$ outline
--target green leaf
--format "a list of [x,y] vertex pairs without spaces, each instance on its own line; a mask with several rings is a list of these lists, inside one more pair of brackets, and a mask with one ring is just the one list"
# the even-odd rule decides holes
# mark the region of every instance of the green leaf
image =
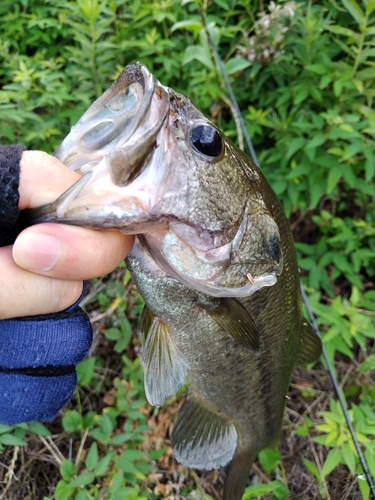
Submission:
[[71,497],[72,497],[74,493],[74,489],[67,487],[67,482],[63,480],[60,480],[57,484],[54,492],[55,498],[55,500],[67,500]]
[[318,182],[313,183],[310,187],[310,195],[312,208],[315,208],[318,204],[321,198],[324,194],[326,190],[325,184],[326,184],[325,180],[321,180]]
[[98,463],[98,450],[97,443],[94,441],[91,445],[91,446],[85,460],[85,464],[87,469],[89,470],[93,470],[96,466]]
[[101,419],[101,423],[100,425],[103,431],[106,435],[111,435],[113,431],[113,424],[111,418],[105,413],[103,413]]
[[200,33],[198,32],[203,28],[202,21],[200,17],[195,17],[197,18],[192,18],[180,21],[174,24],[171,28],[171,33],[179,29],[183,29],[192,31],[196,33]]
[[73,476],[77,474],[77,469],[73,463],[69,460],[66,459],[61,463],[60,468],[60,473],[62,477],[65,481],[69,482]]
[[332,82],[332,76],[327,74],[321,77],[319,85],[319,89],[323,90],[324,89]]
[[122,433],[114,435],[111,440],[112,443],[116,446],[117,446],[126,442],[130,441],[134,436],[134,432],[125,432],[127,433]]
[[316,134],[310,141],[308,141],[304,147],[305,149],[314,148],[320,146],[326,142],[326,138],[324,135],[320,134]]
[[194,60],[196,60],[200,62],[210,70],[214,71],[214,65],[208,47],[198,46],[191,46],[186,48],[182,63],[184,66]]
[[323,99],[322,94],[319,88],[315,86],[311,86],[309,90],[311,96],[312,98],[319,102],[322,102]]
[[370,488],[367,481],[366,476],[362,473],[363,474],[358,474],[357,479],[358,477],[358,483],[362,497],[363,500],[369,500],[370,496]]
[[122,318],[120,322],[121,326],[121,330],[124,335],[127,336],[131,336],[132,332],[132,328],[130,323],[128,319],[126,318]]
[[225,69],[227,74],[230,75],[239,72],[252,65],[251,64],[249,60],[238,57],[234,57],[236,58],[229,59],[225,64]]
[[124,475],[124,471],[123,470],[119,470],[114,477],[111,482],[109,488],[108,488],[111,493],[115,493],[121,488],[123,480]]
[[88,493],[85,489],[81,489],[76,495],[74,499],[75,500],[90,500],[93,498],[91,494]]
[[49,430],[43,423],[39,422],[33,422],[29,424],[29,430],[38,435],[45,436],[43,437],[51,436],[51,432]]
[[375,163],[371,162],[373,161],[366,160],[365,165],[365,180],[366,182],[370,182],[374,176],[375,172]]
[[99,461],[95,467],[94,469],[94,473],[98,476],[102,476],[106,473],[110,463],[113,458],[114,458],[115,454],[112,452],[110,452],[101,459]]
[[330,451],[327,456],[322,469],[322,474],[324,477],[326,476],[340,463],[341,459],[341,453],[339,449],[335,448],[331,450]]
[[116,467],[122,470],[126,473],[132,474],[135,475],[139,472],[135,465],[130,461],[125,459],[120,458],[116,463]]
[[124,451],[123,451],[121,455],[121,457],[127,460],[134,461],[138,459],[143,458],[147,456],[147,453],[140,450],[128,449]]
[[364,86],[362,81],[358,79],[352,79],[352,81],[355,86],[360,94],[363,94],[364,92]]
[[3,434],[1,435],[0,436],[0,443],[4,445],[13,446],[26,446],[28,442],[26,442],[20,438],[15,436],[12,434]]
[[286,153],[286,159],[290,159],[293,155],[305,145],[306,141],[303,137],[299,137],[294,139],[290,142],[289,147]]
[[14,426],[12,425],[0,424],[0,434],[8,433],[14,429]]
[[80,385],[83,386],[88,385],[91,381],[93,377],[96,362],[96,358],[94,355],[94,357],[87,359],[83,361],[77,366],[77,370],[78,378]]
[[340,148],[330,148],[326,151],[329,153],[333,155],[341,157],[344,153],[344,150]]
[[314,463],[307,459],[303,457],[302,458],[303,463],[305,466],[309,471],[312,474],[316,477],[320,477],[319,476],[320,473],[318,468]]
[[325,26],[327,30],[337,34],[352,38],[357,42],[359,42],[360,36],[359,34],[354,31],[344,27],[337,25],[336,25]]
[[372,354],[364,361],[358,366],[357,370],[361,372],[370,371],[375,370],[375,354]]
[[343,460],[349,469],[352,476],[354,476],[356,471],[356,457],[348,443],[344,443],[341,447]]
[[305,68],[307,70],[320,75],[326,74],[329,70],[329,69],[324,66],[320,64],[313,64],[309,65],[306,65]]
[[117,328],[110,328],[106,330],[105,331],[105,335],[108,339],[113,340],[117,340],[122,337],[122,331]]
[[114,350],[118,353],[120,353],[124,351],[125,350],[129,343],[130,337],[130,335],[124,335],[121,339],[117,341],[114,347]]
[[320,436],[316,436],[312,438],[312,442],[313,441],[320,444],[325,445],[326,445],[327,440],[327,436],[326,435],[322,435]]
[[162,449],[157,449],[153,450],[148,453],[148,456],[150,460],[156,460],[160,458],[167,450],[167,448],[160,448]]
[[299,105],[300,104],[308,98],[309,94],[309,90],[307,89],[300,89],[296,94],[293,100],[293,104],[295,105]]
[[231,8],[231,2],[227,2],[224,0],[215,0],[215,3],[223,8],[224,10],[229,11]]
[[95,480],[95,475],[94,473],[90,471],[91,472],[86,472],[79,475],[67,485],[68,488],[72,488],[81,487],[87,485],[91,483]]
[[369,471],[373,478],[375,475],[375,451],[371,450],[368,446],[365,451],[365,457],[369,470]]
[[342,0],[342,2],[348,10],[353,17],[357,22],[359,26],[364,27],[366,26],[366,21],[364,12],[361,9],[359,5],[356,0]]
[[265,495],[269,493],[274,493],[276,498],[286,498],[289,492],[288,490],[282,482],[277,480],[264,484],[256,484],[249,486],[245,491],[242,500],[247,500],[260,497]]
[[269,448],[263,450],[259,453],[258,458],[267,475],[268,475],[273,471],[274,471],[277,465],[281,463],[281,455],[279,451],[280,450]]
[[68,410],[64,416],[62,420],[62,423],[65,431],[72,433],[81,430],[83,427],[82,421],[82,417],[77,411],[69,410]]
[[335,97],[339,97],[341,94],[344,83],[342,80],[335,80],[333,85],[334,91],[334,93]]
[[345,152],[345,153],[341,159],[341,161],[344,161],[349,159],[362,152],[363,150],[363,144],[359,143],[357,143],[349,145]]
[[336,166],[338,167],[331,168],[328,173],[327,184],[327,194],[331,194],[337,185],[342,176],[342,170],[343,170],[341,166]]

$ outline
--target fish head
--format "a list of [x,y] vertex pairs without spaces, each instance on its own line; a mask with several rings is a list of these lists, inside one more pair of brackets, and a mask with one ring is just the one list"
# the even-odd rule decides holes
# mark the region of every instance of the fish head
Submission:
[[137,234],[142,248],[150,254],[158,266],[165,272],[191,288],[215,296],[248,296],[264,286],[272,286],[282,271],[283,263],[279,229],[274,216],[275,196],[259,170],[188,98],[163,85],[141,63],[131,63],[117,80],[86,112],[72,129],[54,155],[83,177],[53,204],[34,210],[34,222],[55,221],[88,227],[118,229],[127,234]]

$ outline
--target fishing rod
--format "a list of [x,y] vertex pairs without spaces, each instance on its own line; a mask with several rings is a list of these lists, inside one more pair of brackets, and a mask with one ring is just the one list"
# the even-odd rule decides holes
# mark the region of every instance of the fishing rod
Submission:
[[[261,167],[251,140],[247,131],[244,120],[232,87],[227,75],[223,61],[209,30],[204,12],[200,9],[200,13],[209,42],[214,52],[219,71],[224,81],[234,109],[236,113],[236,119],[240,124],[246,143],[248,149],[254,163],[260,168]],[[334,386],[338,398],[341,406],[354,444],[369,487],[373,497],[375,500],[375,486],[366,461],[361,449],[353,426],[348,413],[346,399],[340,387],[336,376],[324,345],[322,348],[322,353]],[[301,294],[313,327],[317,335],[322,338],[312,310],[309,303],[302,281],[300,281]]]

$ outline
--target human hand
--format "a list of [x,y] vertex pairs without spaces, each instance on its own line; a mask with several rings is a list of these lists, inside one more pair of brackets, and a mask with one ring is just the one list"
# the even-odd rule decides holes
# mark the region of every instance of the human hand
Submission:
[[[129,252],[133,243],[133,237],[124,235],[117,231],[103,231],[52,223],[44,223],[26,228],[17,238],[13,246],[0,248],[0,319],[12,318],[31,315],[54,313],[66,309],[78,299],[82,291],[82,281],[106,274],[115,269]],[[52,202],[78,179],[79,175],[69,169],[52,156],[40,151],[24,151],[20,163],[21,170],[19,190],[20,196],[19,209],[34,208]]]

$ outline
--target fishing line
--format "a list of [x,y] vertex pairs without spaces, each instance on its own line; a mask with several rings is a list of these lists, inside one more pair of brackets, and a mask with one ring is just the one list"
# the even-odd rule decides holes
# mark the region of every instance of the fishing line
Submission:
[[[236,117],[240,124],[249,151],[253,161],[259,168],[261,168],[251,140],[247,131],[242,114],[230,83],[222,60],[208,27],[204,12],[200,12],[209,42],[214,52],[219,70],[227,88],[227,90],[237,115]],[[323,344],[322,353],[325,361],[341,406],[356,449],[368,484],[373,497],[375,500],[375,487],[365,458],[361,449],[348,413],[346,400],[342,392],[327,353]],[[302,297],[310,318],[313,327],[318,336],[321,338],[320,332],[301,280],[300,285]]]

